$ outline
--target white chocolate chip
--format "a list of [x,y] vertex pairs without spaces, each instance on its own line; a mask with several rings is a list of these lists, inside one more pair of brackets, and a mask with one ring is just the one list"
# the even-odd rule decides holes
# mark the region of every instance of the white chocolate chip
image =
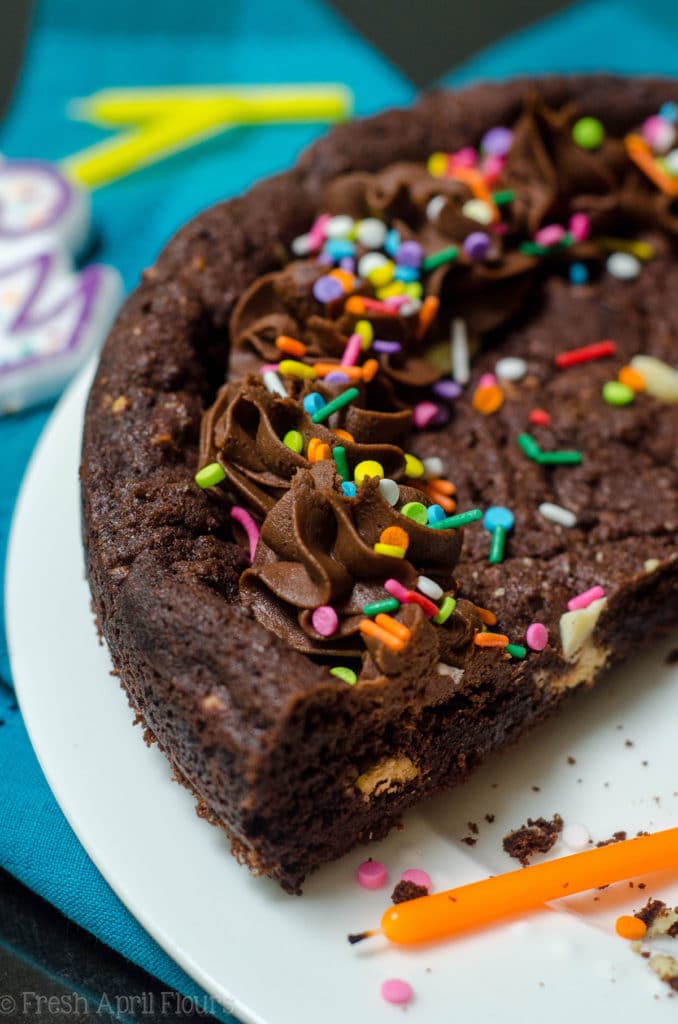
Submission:
[[508,381],[519,381],[526,375],[528,368],[526,361],[518,357],[504,357],[495,364],[495,373],[498,378]]
[[560,618],[560,632],[563,654],[567,660],[575,660],[592,634],[599,618],[607,603],[607,598],[603,597],[593,602],[585,608],[566,612]]
[[632,280],[640,274],[641,270],[641,263],[635,256],[630,253],[618,251],[611,254],[606,261],[606,267],[609,274],[619,280],[626,281]]
[[658,559],[654,558],[649,558],[644,563],[644,569],[647,574],[651,574],[655,572],[659,567],[661,563]]
[[633,357],[630,362],[630,366],[641,374],[645,381],[645,389],[647,393],[661,401],[670,404],[678,404],[678,376],[674,368],[668,364],[654,357],[640,354]]
[[591,840],[590,834],[583,824],[573,823],[564,827],[561,835],[561,839],[565,846],[572,851],[581,851],[587,848]]
[[484,225],[488,225],[492,222],[494,215],[492,207],[482,199],[473,198],[466,201],[462,207],[462,215],[479,223]]

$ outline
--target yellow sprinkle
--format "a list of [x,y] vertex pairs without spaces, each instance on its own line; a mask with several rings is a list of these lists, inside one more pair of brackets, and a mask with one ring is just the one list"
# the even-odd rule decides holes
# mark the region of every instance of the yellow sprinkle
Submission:
[[379,554],[402,559],[405,557],[405,549],[394,545],[378,542],[374,544],[374,551]]
[[[355,466],[354,479],[357,485],[362,484],[365,479],[369,477],[373,477],[384,478],[384,471],[382,465],[378,462],[374,460],[364,460]],[[423,465],[422,470],[423,473]]]
[[361,319],[356,322],[354,330],[361,338],[362,344],[361,346],[364,351],[369,348],[374,338],[374,331],[371,323],[367,320]]
[[312,379],[316,377],[316,372],[314,367],[295,360],[282,360],[279,365],[279,372],[285,375],[296,377],[303,379]]
[[423,288],[421,282],[417,281],[409,282],[404,285],[403,292],[412,298],[421,298],[423,294]]
[[403,282],[395,281],[385,286],[377,289],[377,297],[381,302],[388,298],[404,294],[405,286]]
[[429,158],[427,164],[428,172],[435,177],[442,177],[445,173],[448,161],[446,154],[439,152],[434,152]]
[[376,288],[380,288],[387,285],[393,280],[394,268],[394,263],[388,259],[387,261],[371,270],[367,276],[371,284]]
[[405,452],[405,475],[411,478],[416,478],[421,477],[425,474],[425,469],[421,461],[415,456]]

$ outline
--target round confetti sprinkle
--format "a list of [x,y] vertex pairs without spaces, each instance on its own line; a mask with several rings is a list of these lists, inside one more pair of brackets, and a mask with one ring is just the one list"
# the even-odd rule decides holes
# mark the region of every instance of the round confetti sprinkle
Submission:
[[602,124],[598,119],[591,117],[583,117],[576,121],[572,129],[572,137],[576,144],[585,149],[592,150],[598,149],[603,143],[605,136],[604,128]]
[[380,479],[379,488],[381,495],[387,502],[390,506],[395,506],[400,498],[400,490],[397,482],[389,478]]
[[356,497],[357,493],[357,489],[355,484],[351,481],[342,481],[341,485],[343,494],[347,497],[352,498]]
[[641,273],[641,263],[633,254],[624,252],[614,252],[608,258],[606,262],[606,268],[609,274],[619,280],[628,281],[635,279]]
[[479,379],[478,386],[481,388],[494,386],[497,382],[496,376],[491,373],[483,373]]
[[378,860],[368,859],[359,865],[357,871],[357,879],[360,885],[368,889],[378,889],[384,887],[387,881],[388,876],[386,867],[384,863]]
[[490,247],[491,240],[488,234],[484,232],[471,232],[464,241],[463,245],[463,249],[467,257],[474,261],[481,261],[486,257]]
[[515,520],[513,514],[509,509],[502,506],[490,506],[486,511],[483,518],[483,524],[486,530],[491,531],[500,528],[509,531],[513,528]]
[[475,410],[483,415],[491,415],[496,412],[502,406],[504,398],[503,391],[499,385],[493,383],[493,385],[478,387],[474,393],[472,400],[472,405]]
[[329,670],[330,674],[344,681],[349,685],[355,685],[357,681],[357,674],[351,669],[344,666],[337,666]]
[[427,523],[430,525],[440,521],[445,518],[446,514],[444,509],[438,504],[434,503],[427,508]]
[[378,249],[383,246],[387,235],[387,230],[385,225],[379,220],[375,218],[366,218],[358,222],[356,233],[356,240],[367,249]]
[[424,476],[424,467],[421,461],[415,456],[409,453],[405,453],[405,475],[411,478],[418,478]]
[[325,237],[329,239],[348,239],[353,231],[354,225],[354,219],[347,215],[338,215],[330,217],[325,226]]
[[303,397],[303,407],[305,411],[311,415],[321,409],[326,404],[322,395],[317,392],[312,392]]
[[418,523],[424,525],[427,523],[427,508],[420,502],[413,501],[405,504],[400,511],[406,517],[413,520]]
[[328,303],[340,298],[343,296],[344,292],[341,282],[334,277],[328,275],[324,275],[316,280],[313,285],[313,294],[317,301],[324,303]]
[[375,460],[364,460],[357,464],[354,471],[354,479],[357,485],[361,485],[366,478],[375,477],[383,478],[384,474],[383,466]]
[[539,513],[547,519],[557,524],[567,528],[571,528],[575,526],[577,522],[577,517],[572,511],[553,503],[545,502],[538,506]]
[[466,201],[462,207],[462,215],[483,225],[489,225],[494,220],[494,213],[492,208],[486,201],[475,198]]
[[436,478],[441,477],[444,472],[444,465],[442,460],[440,457],[432,456],[422,460],[422,463],[424,467],[424,475],[425,479]]
[[317,633],[324,637],[330,637],[336,632],[339,624],[338,616],[334,608],[328,605],[324,605],[316,608],[313,612],[311,618],[312,624]]
[[424,251],[421,245],[417,242],[413,240],[405,240],[400,246],[397,251],[396,258],[396,262],[402,266],[411,268],[415,270],[419,268],[424,258]]
[[589,279],[589,274],[588,269],[584,263],[576,262],[569,266],[568,274],[571,284],[579,286],[587,283]]
[[548,631],[545,625],[539,622],[534,622],[529,625],[525,635],[527,646],[531,649],[537,651],[542,651],[546,646],[548,642]]
[[437,417],[439,410],[438,406],[431,402],[423,401],[415,405],[413,411],[413,420],[414,424],[417,428],[422,430],[431,425]]
[[591,838],[587,829],[582,824],[574,823],[564,827],[561,834],[561,840],[567,848],[575,852],[579,852],[587,848],[590,844]]
[[408,533],[399,526],[391,526],[383,530],[379,537],[381,544],[398,547],[406,551],[409,546],[410,541]]
[[286,432],[283,438],[283,444],[296,453],[301,453],[303,449],[303,436],[298,430],[291,430]]
[[675,142],[676,134],[676,130],[674,125],[671,121],[664,118],[659,115],[652,115],[644,121],[641,130],[642,135],[655,154],[663,154],[669,151]]
[[368,252],[359,259],[357,267],[360,277],[367,278],[376,270],[390,263],[388,257],[378,252]]
[[666,101],[661,106],[659,110],[659,116],[673,123],[678,122],[678,104],[672,101]]
[[428,873],[420,869],[415,868],[413,869],[408,869],[402,873],[401,878],[402,881],[410,882],[416,885],[421,886],[430,891],[432,887],[432,883]]
[[678,177],[678,149],[674,149],[668,153],[664,159],[663,165],[668,174],[673,177]]
[[624,406],[633,402],[635,398],[635,391],[629,386],[619,381],[607,381],[602,388],[602,396],[605,402],[614,406]]
[[381,264],[374,267],[365,275],[375,288],[381,288],[387,285],[392,281],[395,267],[391,260],[386,260]]
[[647,931],[647,925],[640,919],[634,916],[628,915],[622,915],[615,921],[615,929],[618,935],[623,938],[636,941],[642,939],[645,935]]
[[382,983],[381,990],[382,997],[386,1002],[396,1005],[407,1005],[412,999],[414,994],[411,985],[407,982],[401,979],[388,979]]
[[528,368],[526,361],[518,357],[504,357],[497,362],[495,366],[495,374],[501,379],[511,381],[519,381],[526,375]]
[[513,132],[509,129],[503,126],[496,126],[485,133],[481,140],[481,149],[485,154],[495,156],[506,156],[509,152],[511,148],[513,140]]
[[199,487],[204,489],[217,485],[225,479],[226,473],[218,462],[214,462],[204,467],[196,474],[194,478]]

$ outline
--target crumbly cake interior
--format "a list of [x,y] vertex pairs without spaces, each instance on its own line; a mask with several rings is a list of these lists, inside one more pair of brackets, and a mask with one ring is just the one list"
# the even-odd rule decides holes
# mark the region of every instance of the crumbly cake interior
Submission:
[[[596,78],[511,84],[427,97],[415,108],[342,128],[309,150],[296,169],[202,215],[177,236],[128,302],[106,347],[89,402],[83,450],[83,528],[95,608],[126,692],[142,723],[198,798],[199,813],[228,829],[237,856],[297,892],[307,872],[365,839],[382,837],[421,796],[461,781],[489,752],[503,746],[676,618],[678,495],[678,406],[650,385],[622,406],[603,400],[602,389],[641,354],[674,366],[678,345],[675,202],[629,158],[623,139],[678,93],[670,83]],[[280,433],[262,437],[261,422],[275,423],[285,402],[304,418],[303,399],[315,391],[327,402],[356,382],[304,379],[276,370],[289,398],[270,393],[260,375],[278,336],[291,336],[307,346],[301,363],[341,363],[337,343],[356,332],[344,305],[353,293],[381,303],[376,285],[349,290],[337,308],[314,297],[313,286],[335,266],[294,258],[291,245],[323,214],[380,218],[421,245],[428,259],[454,243],[460,252],[422,276],[423,294],[439,299],[434,318],[419,338],[420,309],[399,336],[400,354],[376,353],[375,384],[359,379],[356,398],[316,430],[332,451],[332,432],[342,430],[351,476],[375,451],[352,451],[353,440],[376,449],[403,493],[393,512],[373,476],[346,494],[332,457],[310,462],[306,419],[300,461],[280,451]],[[398,650],[361,628],[364,605],[387,596],[373,555],[382,525],[401,524],[406,503],[436,504],[420,474],[408,478],[403,451],[424,463],[438,459],[456,490],[451,516],[470,508],[507,507],[515,518],[497,565],[488,562],[491,537],[480,522],[439,532],[411,520],[409,550],[393,572],[410,593],[423,574],[457,604],[440,626],[419,604],[403,602],[388,614],[410,635]],[[522,155],[494,185],[495,193],[512,191],[504,235],[488,233],[499,249],[480,258],[462,248],[470,234],[489,227],[460,213],[474,193],[467,180],[427,172],[429,154],[473,147],[495,126],[510,126]],[[462,320],[474,343],[470,382],[451,402],[435,384],[450,377],[449,320]],[[499,379],[501,405],[487,413],[479,409],[480,380],[509,356],[526,362],[519,380]],[[538,231],[585,213],[588,237],[540,245]],[[612,354],[561,369],[558,354],[601,340],[614,341]],[[586,114],[601,121],[606,143],[591,150],[573,143],[572,128]],[[607,259],[640,244],[643,258],[634,277],[610,273]],[[246,510],[262,533],[252,567],[242,527],[232,517],[233,504]],[[339,628],[325,637],[309,620],[317,597],[338,611]],[[344,530],[342,574],[320,558],[335,544],[335,526],[347,506],[352,518]],[[545,452],[578,451],[582,461],[548,464],[525,452],[525,433]],[[435,423],[414,430],[407,415],[430,396],[443,411]],[[605,596],[565,624],[568,601],[595,586]],[[549,632],[545,649],[519,651],[535,621]],[[222,480],[203,491],[194,483],[195,470],[217,464]],[[483,631],[508,635],[516,654],[477,642]],[[544,502],[569,510],[575,525],[564,526],[539,512]],[[448,219],[435,231],[426,209],[444,193]],[[587,267],[586,281],[573,284],[572,263]],[[365,421],[372,399],[382,419]],[[357,678],[330,674],[340,666]]]

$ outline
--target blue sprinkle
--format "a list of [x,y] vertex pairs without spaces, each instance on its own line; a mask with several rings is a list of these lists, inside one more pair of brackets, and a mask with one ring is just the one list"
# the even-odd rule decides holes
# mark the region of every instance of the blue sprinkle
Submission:
[[311,415],[319,411],[326,404],[321,394],[316,392],[312,392],[303,397],[303,406],[305,411]]
[[505,531],[509,531],[513,528],[515,520],[513,514],[509,509],[502,506],[491,506],[486,511],[483,518],[483,524],[486,530],[491,532],[498,527],[502,527]]
[[569,270],[569,280],[574,285],[583,285],[588,281],[589,277],[588,269],[584,263],[577,262],[570,265]]
[[325,243],[323,251],[327,252],[336,262],[344,258],[349,258],[355,256],[355,244],[349,240],[343,239],[330,239]]
[[342,489],[344,495],[351,498],[356,497],[357,492],[357,488],[355,483],[350,481],[343,481],[341,485]]
[[409,283],[419,280],[419,272],[414,268],[399,265],[395,267],[394,276],[396,280]]
[[433,504],[427,508],[427,519],[429,524],[440,521],[446,517],[446,513],[440,505],[436,504]]
[[672,123],[676,123],[678,120],[678,104],[671,101],[667,101],[661,105],[659,112],[659,116]]
[[397,229],[392,228],[387,233],[383,248],[388,255],[394,258],[400,246],[400,236]]

